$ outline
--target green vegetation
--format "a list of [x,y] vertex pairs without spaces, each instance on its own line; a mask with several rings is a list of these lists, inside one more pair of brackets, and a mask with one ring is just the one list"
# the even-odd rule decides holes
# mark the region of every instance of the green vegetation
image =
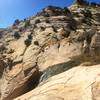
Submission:
[[17,32],[14,33],[14,38],[17,39],[21,38],[20,37],[20,34]]
[[28,37],[24,42],[27,47],[31,45],[32,39],[32,35],[30,34],[26,37]]
[[26,27],[30,26],[30,20],[26,20],[25,23],[24,28],[28,28]]
[[19,19],[16,19],[14,22],[13,26],[15,26],[19,24],[20,23]]

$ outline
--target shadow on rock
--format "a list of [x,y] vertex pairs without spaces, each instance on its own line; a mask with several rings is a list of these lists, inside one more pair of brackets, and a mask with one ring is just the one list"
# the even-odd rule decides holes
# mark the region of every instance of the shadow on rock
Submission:
[[43,74],[40,78],[39,83],[43,82],[49,78],[53,76],[63,72],[71,68],[79,65],[80,63],[80,61],[72,60],[67,62],[66,62],[54,65],[49,67],[45,70],[44,69]]

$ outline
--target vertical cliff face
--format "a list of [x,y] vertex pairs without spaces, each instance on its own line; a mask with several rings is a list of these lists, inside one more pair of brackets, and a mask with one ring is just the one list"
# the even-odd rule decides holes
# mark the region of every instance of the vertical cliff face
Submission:
[[[47,79],[53,76],[63,72],[73,67],[80,65],[85,65],[83,64],[90,66],[90,65],[99,64],[100,56],[100,12],[99,14],[100,6],[98,5],[85,5],[85,6],[81,4],[81,6],[75,4],[68,8],[67,7],[63,8],[51,6],[49,6],[45,8],[35,16],[25,19],[22,21],[16,20],[14,24],[10,27],[6,29],[0,29],[0,99],[3,100],[12,100],[12,99],[21,95],[31,90],[37,86],[39,84],[44,84]],[[73,100],[75,99],[71,99],[69,100]],[[38,82],[43,82],[41,83]],[[34,100],[36,99],[31,99]],[[79,99],[82,100],[84,99]]]

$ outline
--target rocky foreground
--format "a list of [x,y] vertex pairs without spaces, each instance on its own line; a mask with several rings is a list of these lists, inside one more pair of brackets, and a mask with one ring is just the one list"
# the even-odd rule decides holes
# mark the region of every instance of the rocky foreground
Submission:
[[62,8],[51,6],[45,8],[35,16],[25,19],[22,21],[16,20],[14,24],[10,27],[5,29],[0,29],[0,100],[58,100],[100,100],[100,42],[100,5],[82,5],[74,4],[68,8]]

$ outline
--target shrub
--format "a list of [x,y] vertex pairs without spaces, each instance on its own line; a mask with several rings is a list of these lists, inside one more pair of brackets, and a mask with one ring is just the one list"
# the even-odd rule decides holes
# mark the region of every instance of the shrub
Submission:
[[25,17],[24,22],[28,20],[26,19]]
[[17,39],[21,38],[20,37],[20,34],[17,32],[14,33],[14,38]]
[[45,20],[46,23],[50,23],[50,21],[49,20]]
[[86,17],[92,18],[92,14],[91,11],[90,11],[87,9],[86,9],[81,12],[84,16],[84,17],[88,18]]
[[5,45],[0,43],[0,53],[8,49],[6,47]]
[[76,20],[73,19],[69,20],[69,22],[67,28],[68,28],[75,31],[77,28],[77,24]]
[[61,35],[64,37],[68,37],[70,34],[70,30],[67,30],[64,32],[65,33]]
[[37,24],[41,22],[38,18],[36,21],[35,19],[35,24]]
[[77,12],[72,12],[72,15],[75,17],[80,17],[79,13]]
[[63,11],[64,15],[71,15],[71,14],[70,10],[66,7],[65,6]]
[[39,46],[39,42],[38,41],[34,41],[34,44],[38,46]]
[[31,45],[32,39],[32,34],[30,34],[26,37],[28,37],[24,42],[27,47]]
[[92,24],[90,19],[83,18],[81,21],[83,21],[81,22],[91,26]]
[[95,2],[91,2],[91,6],[96,6],[97,4]]
[[52,25],[53,31],[57,33],[57,29],[53,26]]
[[28,39],[32,40],[32,35],[30,33],[28,36]]
[[19,24],[20,23],[19,19],[16,19],[14,22],[13,26],[15,26]]
[[28,28],[26,27],[30,26],[30,20],[27,20],[25,23],[24,28]]
[[50,17],[50,15],[46,12],[45,11],[44,17]]
[[24,29],[21,27],[20,29],[19,27],[19,32],[23,32]]
[[96,15],[95,13],[97,21],[99,21],[100,23],[100,13],[96,13]]
[[24,42],[27,47],[31,45],[31,40],[30,39],[26,39]]
[[80,5],[89,5],[89,2],[86,0],[76,0],[76,3]]
[[41,27],[43,26],[39,27],[41,28],[41,31],[45,31],[45,27]]

